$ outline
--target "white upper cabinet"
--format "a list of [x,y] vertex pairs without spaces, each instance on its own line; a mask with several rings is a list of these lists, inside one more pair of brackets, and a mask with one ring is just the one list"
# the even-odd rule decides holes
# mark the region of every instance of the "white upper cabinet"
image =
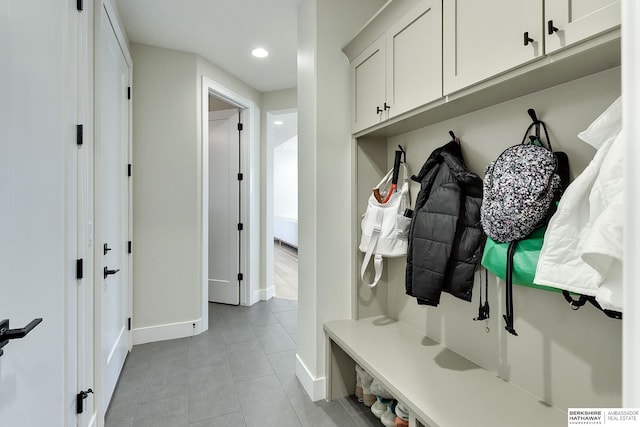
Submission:
[[621,21],[620,10],[620,0],[545,0],[545,11],[546,53],[551,53],[573,44],[619,27]]
[[385,83],[385,38],[381,37],[352,61],[351,65],[353,84],[353,119],[352,128],[354,132],[367,128],[381,121],[386,113],[385,108],[389,106],[385,103],[386,96]]
[[441,1],[422,1],[413,11],[392,26],[387,33],[386,38],[387,60],[387,68],[386,103],[390,108],[388,117],[393,117],[432,101],[442,96],[442,21]]
[[442,41],[441,0],[422,0],[409,12],[386,29],[385,33],[352,60],[351,65],[354,92],[353,105],[353,133],[362,130],[432,101],[442,96]]
[[343,50],[351,62],[353,84],[352,103],[352,133],[359,133],[366,129],[372,132],[396,132],[452,116],[459,112],[524,94],[619,65],[620,38],[615,31],[620,25],[620,0],[394,0],[388,2]]
[[449,94],[461,89],[519,66],[543,55],[543,9],[542,1],[523,0],[446,0],[443,9],[443,39],[444,93]]

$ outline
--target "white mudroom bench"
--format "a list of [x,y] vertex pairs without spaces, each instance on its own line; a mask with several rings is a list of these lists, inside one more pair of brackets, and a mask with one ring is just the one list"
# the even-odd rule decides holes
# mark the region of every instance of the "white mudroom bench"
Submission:
[[502,379],[449,349],[396,320],[385,316],[353,320],[338,320],[326,322],[324,328],[327,341],[327,395],[330,400],[354,394],[355,385],[355,364],[357,363],[385,385],[386,389],[410,409],[410,426],[441,427],[548,427],[568,425],[566,413],[549,405],[530,393]]

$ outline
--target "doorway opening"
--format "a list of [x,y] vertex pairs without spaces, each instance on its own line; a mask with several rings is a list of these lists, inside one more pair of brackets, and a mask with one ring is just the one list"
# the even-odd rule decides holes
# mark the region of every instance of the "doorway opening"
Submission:
[[272,169],[273,185],[273,224],[273,284],[275,296],[279,298],[294,300],[298,300],[298,149],[297,126],[297,111],[269,112],[267,125],[269,148],[272,152],[273,165]]
[[[225,245],[237,245],[232,248],[238,259],[237,263],[233,263],[229,260],[225,261],[228,266],[227,276],[231,293],[235,299],[233,303],[241,305],[251,305],[259,300],[260,292],[258,288],[260,261],[260,192],[256,190],[259,186],[259,163],[260,155],[258,119],[259,110],[253,101],[236,93],[202,75],[201,106],[201,180],[198,184],[200,197],[198,221],[198,235],[202,237],[199,249],[199,281],[201,285],[201,322],[196,329],[196,334],[209,328],[209,257],[210,229],[215,225],[209,221],[210,211],[210,198],[214,201],[213,206],[233,206],[237,210],[226,216],[234,232],[227,234]],[[235,150],[227,150],[232,158],[227,157],[225,164],[228,169],[228,186],[215,181],[210,185],[209,175],[219,173],[215,166],[211,167],[209,151],[210,102],[216,105],[221,102],[220,106],[214,107],[212,113],[219,114],[224,110],[232,110],[238,113],[238,120],[229,118],[229,131]],[[211,254],[221,266],[225,259],[224,253]]]

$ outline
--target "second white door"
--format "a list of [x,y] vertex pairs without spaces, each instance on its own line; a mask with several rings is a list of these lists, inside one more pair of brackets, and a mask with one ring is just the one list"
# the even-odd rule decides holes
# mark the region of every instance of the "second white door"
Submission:
[[238,129],[239,113],[236,109],[211,112],[209,119],[209,261],[208,275],[209,301],[228,304],[239,304],[240,270],[240,231],[241,227],[239,197],[239,153],[240,133]]
[[100,287],[97,295],[99,303],[96,308],[97,325],[100,329],[100,356],[101,401],[103,414],[107,409],[129,349],[129,294],[127,240],[128,236],[128,184],[127,179],[129,120],[129,108],[127,96],[129,81],[129,67],[106,10],[101,12],[100,29],[99,78],[97,85],[98,98],[97,103],[96,176],[96,282]]

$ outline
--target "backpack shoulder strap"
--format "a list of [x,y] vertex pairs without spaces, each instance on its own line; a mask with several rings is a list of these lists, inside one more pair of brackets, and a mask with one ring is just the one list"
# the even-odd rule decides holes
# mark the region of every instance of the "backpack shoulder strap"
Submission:
[[577,300],[573,299],[569,292],[563,289],[562,293],[564,298],[570,305],[573,310],[577,310],[588,302],[601,311],[606,315],[611,318],[618,319],[622,320],[622,313],[612,310],[604,309],[597,301],[594,296],[580,295]]
[[513,298],[513,285],[512,281],[513,265],[513,256],[517,246],[518,242],[517,240],[509,243],[507,252],[506,279],[506,313],[503,317],[506,323],[505,328],[509,333],[516,336],[518,335],[514,328]]

